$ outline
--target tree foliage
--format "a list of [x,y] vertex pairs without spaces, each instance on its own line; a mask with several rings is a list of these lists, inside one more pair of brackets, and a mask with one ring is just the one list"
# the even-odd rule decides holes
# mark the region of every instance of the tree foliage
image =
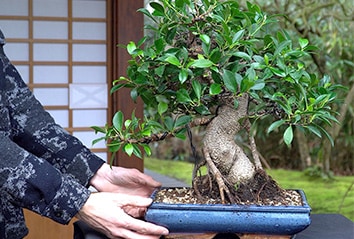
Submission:
[[[321,169],[328,173],[332,170],[339,173],[350,174],[354,173],[354,133],[353,129],[354,119],[354,50],[353,40],[354,34],[354,5],[353,1],[347,0],[334,0],[302,1],[298,0],[290,1],[283,0],[269,1],[258,0],[253,2],[255,2],[268,12],[275,14],[282,14],[286,17],[278,18],[281,27],[286,28],[292,39],[299,37],[308,39],[310,44],[318,46],[317,54],[313,54],[307,59],[309,64],[321,75],[329,75],[333,84],[341,84],[349,90],[339,91],[338,99],[342,99],[331,105],[334,110],[338,112],[337,119],[340,122],[330,127],[324,126],[335,142],[333,149],[329,142],[325,140],[321,141],[308,135],[297,139],[297,145],[308,145],[308,152],[304,154],[304,149],[300,147],[296,150],[302,150],[302,160],[305,161],[307,157],[313,159],[308,163],[303,163],[304,165],[323,168]],[[246,6],[246,1],[241,1],[240,4]],[[277,148],[275,144],[269,148]]]
[[316,74],[311,71],[307,63],[317,49],[304,37],[292,38],[291,34],[281,28],[274,32],[278,25],[277,15],[267,15],[258,5],[247,2],[244,8],[236,1],[203,0],[199,1],[181,0],[163,0],[150,3],[151,11],[145,8],[138,10],[152,20],[154,24],[145,26],[153,32],[151,40],[145,37],[138,42],[131,42],[125,46],[132,58],[129,62],[126,76],[115,80],[111,93],[115,92],[122,88],[130,88],[132,99],[142,98],[147,112],[144,119],[138,119],[133,115],[127,121],[121,112],[117,112],[112,120],[114,125],[95,129],[105,134],[102,139],[109,141],[109,146],[112,152],[122,149],[129,154],[142,155],[139,145],[143,146],[146,153],[150,153],[147,143],[170,136],[185,138],[186,126],[195,125],[197,120],[205,122],[216,114],[219,105],[232,103],[236,109],[238,105],[238,97],[247,94],[251,99],[249,107],[248,117],[253,123],[254,127],[266,119],[268,120],[267,133],[281,129],[283,142],[287,145],[291,145],[296,127],[320,137],[324,134],[332,143],[332,138],[322,123],[329,125],[337,121],[331,105],[336,99],[339,84],[333,84],[329,76]]

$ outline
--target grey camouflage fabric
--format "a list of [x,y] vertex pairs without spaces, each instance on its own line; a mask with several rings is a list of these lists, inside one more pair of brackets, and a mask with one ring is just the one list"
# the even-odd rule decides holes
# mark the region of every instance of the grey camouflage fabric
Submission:
[[26,208],[62,224],[67,224],[77,213],[89,197],[90,193],[88,189],[89,181],[104,162],[103,160],[93,154],[76,138],[72,136],[55,123],[51,116],[46,112],[23,81],[17,71],[5,55],[3,47],[5,43],[5,39],[0,29],[0,205],[1,209],[0,218],[0,239],[16,239],[23,238],[28,232],[23,215],[22,208]]

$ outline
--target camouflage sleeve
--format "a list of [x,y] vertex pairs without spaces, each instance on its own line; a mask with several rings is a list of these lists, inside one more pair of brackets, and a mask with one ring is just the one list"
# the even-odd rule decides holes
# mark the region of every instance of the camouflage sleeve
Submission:
[[90,194],[89,190],[75,180],[69,175],[62,174],[55,168],[45,160],[37,157],[21,148],[6,136],[0,133],[0,147],[2,152],[0,155],[0,184],[2,200],[8,201],[20,207],[27,208],[40,214],[40,215],[48,217],[62,224],[66,224],[76,215],[88,198]]
[[42,106],[22,80],[17,71],[7,59],[5,55],[1,55],[6,80],[1,84],[6,90],[6,100],[10,118],[12,131],[13,141],[26,150],[36,156],[46,160],[61,172],[70,175],[83,185],[88,186],[89,181],[104,162],[104,161],[95,155],[88,149],[76,138],[67,133],[63,128],[56,124],[50,115],[44,110]]

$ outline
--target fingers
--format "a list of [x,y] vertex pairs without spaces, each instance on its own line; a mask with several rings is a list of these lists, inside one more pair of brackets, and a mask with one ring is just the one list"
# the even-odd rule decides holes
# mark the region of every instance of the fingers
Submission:
[[120,232],[120,236],[122,236],[125,238],[139,239],[150,238],[159,238],[159,236],[164,235],[168,235],[169,231],[165,228],[151,223],[129,217],[125,219],[125,226]]
[[126,206],[144,207],[148,207],[151,204],[153,200],[150,198],[148,198],[140,196],[128,195],[123,194],[118,194],[112,193],[112,195],[114,198],[114,200],[119,204],[117,205]]

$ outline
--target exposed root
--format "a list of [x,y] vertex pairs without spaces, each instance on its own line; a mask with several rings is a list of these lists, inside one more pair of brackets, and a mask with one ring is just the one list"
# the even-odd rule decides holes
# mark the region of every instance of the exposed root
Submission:
[[210,171],[214,177],[218,186],[220,194],[220,197],[223,204],[226,202],[225,199],[225,192],[231,201],[233,201],[233,198],[228,187],[226,185],[224,181],[224,178],[210,157],[207,149],[205,148],[203,148],[203,153],[205,157],[206,162],[210,170]]
[[[211,179],[208,175],[200,176],[196,177],[193,181],[193,188],[196,188],[195,192],[198,196],[198,198],[204,198],[208,197],[215,198],[220,198],[222,203],[233,203],[231,204],[238,203],[255,204],[266,205],[272,202],[284,202],[286,197],[285,190],[279,187],[275,181],[268,175],[262,170],[258,170],[255,175],[252,181],[247,183],[240,183],[237,185],[229,185],[227,181],[223,180],[222,186],[222,190],[220,190],[220,184],[215,177],[211,187],[210,184],[210,179]],[[220,195],[225,192],[227,197]]]

